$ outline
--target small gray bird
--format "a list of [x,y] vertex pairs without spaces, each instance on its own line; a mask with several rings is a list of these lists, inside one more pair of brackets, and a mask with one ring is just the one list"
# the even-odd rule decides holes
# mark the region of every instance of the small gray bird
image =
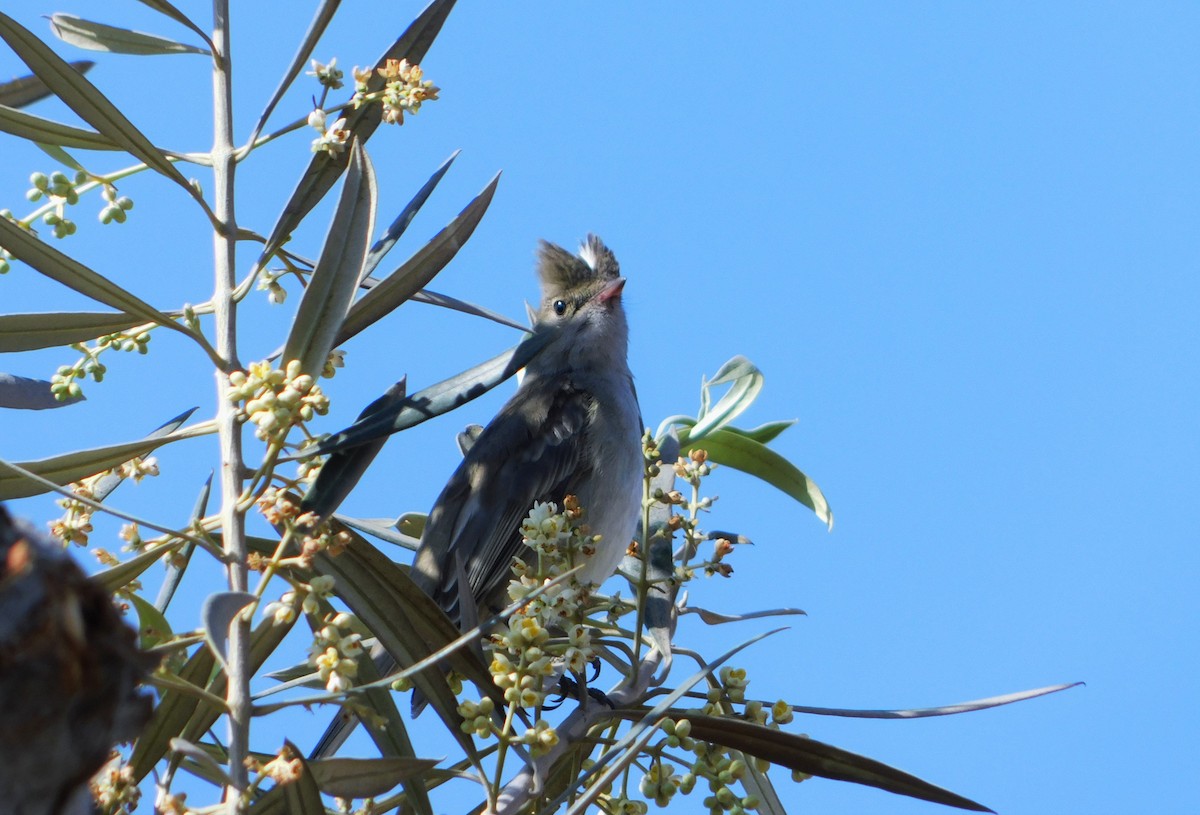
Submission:
[[[562,333],[527,367],[519,389],[472,445],[437,500],[429,516],[410,574],[463,629],[505,606],[512,559],[527,552],[518,529],[535,502],[553,501],[561,508],[565,495],[574,494],[586,511],[584,520],[601,541],[579,580],[601,583],[614,572],[633,536],[639,514],[642,475],[641,436],[643,428],[632,376],[627,363],[628,329],[621,296],[625,282],[613,253],[596,237],[589,234],[578,257],[553,244],[541,242],[537,265],[543,294],[534,329],[557,325]],[[463,600],[474,603],[476,608],[462,609]],[[465,576],[467,586],[458,586],[458,575]]]
[[[527,367],[517,392],[473,442],[430,511],[410,576],[464,630],[506,606],[512,559],[531,551],[521,542],[520,525],[536,502],[554,501],[561,509],[565,495],[575,495],[586,512],[583,520],[601,540],[578,580],[599,584],[614,573],[634,535],[640,512],[642,473],[641,437],[643,425],[627,357],[628,329],[621,298],[625,282],[613,253],[595,235],[589,235],[577,256],[552,243],[540,242],[537,268],[543,294],[533,330],[556,326],[562,330]],[[358,720],[347,712],[333,722],[312,752],[313,759],[333,755]],[[376,657],[381,674],[391,673],[396,663],[385,651]],[[427,702],[414,690],[411,706],[416,715]],[[466,586],[458,586],[458,575],[465,575]]]

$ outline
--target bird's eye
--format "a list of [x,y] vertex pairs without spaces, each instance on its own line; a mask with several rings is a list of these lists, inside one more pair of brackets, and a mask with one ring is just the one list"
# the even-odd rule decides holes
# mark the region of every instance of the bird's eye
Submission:
[[553,302],[553,309],[556,315],[561,316],[564,314],[567,308],[567,304],[565,300],[560,299]]

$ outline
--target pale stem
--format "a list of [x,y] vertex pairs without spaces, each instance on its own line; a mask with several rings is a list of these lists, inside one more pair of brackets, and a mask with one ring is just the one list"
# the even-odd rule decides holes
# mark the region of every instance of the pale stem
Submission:
[[[238,368],[236,344],[236,304],[232,296],[235,284],[237,230],[234,207],[234,180],[236,161],[233,140],[229,0],[213,0],[213,51],[214,141],[211,155],[214,180],[214,261],[215,283],[213,301],[216,349],[225,364],[225,371],[216,371],[218,404],[217,416],[221,458],[220,481],[222,538],[227,559],[228,590],[245,592],[248,584],[244,510],[238,508],[243,489],[242,433],[235,405],[228,397],[230,387],[226,371]],[[251,708],[249,685],[249,621],[239,615],[230,626],[227,668],[228,746],[228,774],[232,783],[225,796],[228,813],[236,815],[243,810],[243,793],[247,790],[248,776],[245,760],[249,753],[249,731]]]

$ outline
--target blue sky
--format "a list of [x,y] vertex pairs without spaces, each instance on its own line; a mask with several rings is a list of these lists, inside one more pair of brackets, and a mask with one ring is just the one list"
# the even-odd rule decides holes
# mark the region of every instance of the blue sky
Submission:
[[[811,4],[539,4],[461,3],[423,65],[444,97],[371,142],[385,223],[453,149],[463,152],[395,256],[412,253],[501,169],[500,191],[477,233],[433,287],[521,318],[524,300],[536,298],[531,256],[538,237],[569,245],[594,230],[615,250],[627,277],[634,368],[647,423],[696,408],[700,378],[741,353],[766,372],[766,388],[744,423],[799,417],[776,445],[821,485],[838,519],[832,534],[782,494],[731,471],[717,471],[709,487],[721,496],[711,525],[746,533],[757,545],[734,555],[735,577],[696,586],[692,602],[726,612],[796,605],[810,614],[744,656],[754,694],[822,707],[928,707],[1079,679],[1088,686],[999,710],[912,722],[798,718],[795,730],[900,767],[1006,813],[1189,812],[1195,802],[1198,534],[1197,256],[1200,10],[1188,4],[815,3]],[[51,414],[4,414],[0,456],[21,459],[138,435],[192,404],[211,411],[211,377],[199,356],[162,337],[157,357],[115,359],[86,404]],[[138,204],[125,227],[101,227],[85,202],[79,234],[63,245],[162,308],[205,299],[211,287],[206,226],[161,180],[143,175],[121,186]],[[426,385],[511,345],[511,331],[412,303],[349,345],[348,367],[331,383],[333,431],[400,375]],[[90,76],[157,143],[179,150],[206,147],[209,80],[203,57],[103,57]],[[346,511],[373,516],[427,509],[455,462],[454,431],[492,416],[506,391],[392,441]],[[308,22],[309,8],[276,0],[237,9],[238,131],[244,139]],[[307,158],[307,135],[273,145],[239,173],[242,224],[267,231]],[[420,9],[402,3],[352,4],[317,54],[348,66],[372,62]],[[185,518],[213,448],[162,451],[164,477],[118,494],[122,506],[177,524]],[[920,813],[936,806],[820,779],[780,789],[795,812]],[[89,308],[82,298],[19,269],[0,280],[0,311]],[[21,212],[29,171],[51,169],[48,157],[5,141],[0,204]],[[266,356],[279,343],[298,297],[279,309],[258,304],[242,338],[246,360]],[[170,23],[132,2],[105,8],[102,21],[183,37]],[[45,378],[72,354],[45,352],[0,359],[0,371]],[[771,624],[686,631],[712,655]],[[47,12],[102,13],[37,1],[7,12],[42,34]],[[311,85],[287,98],[278,124],[307,113]],[[40,520],[56,514],[48,502],[26,501],[17,510]],[[315,255],[327,214],[296,245]],[[13,55],[0,50],[0,76],[24,72]],[[68,119],[52,102],[33,111]],[[94,155],[99,171],[125,165]],[[180,3],[200,20],[205,4]]]

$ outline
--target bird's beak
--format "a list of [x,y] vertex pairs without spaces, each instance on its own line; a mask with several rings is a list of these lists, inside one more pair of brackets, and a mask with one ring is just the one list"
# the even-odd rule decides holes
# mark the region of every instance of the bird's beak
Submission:
[[598,302],[604,303],[620,298],[624,286],[626,282],[625,278],[621,277],[615,279],[610,282],[597,294],[595,298]]

